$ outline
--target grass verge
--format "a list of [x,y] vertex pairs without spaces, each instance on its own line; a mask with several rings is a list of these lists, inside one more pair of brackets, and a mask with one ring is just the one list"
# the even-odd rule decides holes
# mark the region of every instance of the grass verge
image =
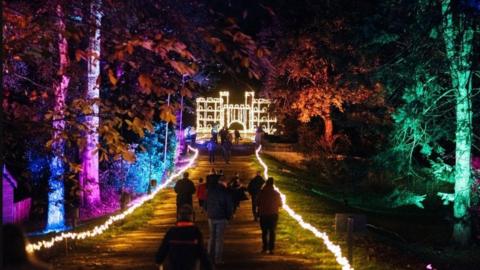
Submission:
[[[284,171],[277,170],[286,166],[270,158],[261,156],[269,167],[269,175],[275,178],[276,184],[287,197],[287,203],[308,222],[322,231],[326,232],[333,242],[341,246],[343,254],[346,255],[346,246],[342,236],[335,236],[334,221],[335,213],[339,212],[343,213],[351,210],[338,203],[329,201],[314,195],[308,190],[306,190],[293,179],[305,174],[290,168],[288,172]],[[354,251],[353,268],[358,269],[424,269],[428,263],[413,257],[412,254],[400,252],[396,249],[382,243],[375,236],[365,232],[363,235],[356,235],[354,238],[355,244]],[[297,254],[318,262],[318,269],[335,269],[335,264],[338,270],[339,268],[333,256],[326,248],[320,239],[315,238],[311,233],[299,227],[300,226],[283,211],[278,227],[278,241],[282,249],[291,254]],[[261,169],[257,162],[256,166]]]

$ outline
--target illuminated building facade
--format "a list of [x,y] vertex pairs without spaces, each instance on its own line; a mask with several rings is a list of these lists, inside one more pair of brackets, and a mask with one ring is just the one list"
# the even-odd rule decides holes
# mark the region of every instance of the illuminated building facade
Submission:
[[262,127],[265,132],[271,134],[275,131],[275,125],[277,121],[275,116],[270,115],[269,111],[269,107],[271,103],[270,99],[259,98],[255,98],[255,92],[245,92],[245,99],[244,104],[229,104],[229,91],[220,91],[218,98],[210,97],[200,97],[196,99],[196,128],[198,133],[210,133],[212,128],[217,124],[220,128],[226,126],[230,128],[233,123],[240,124],[243,128],[242,133],[255,133],[257,127]]

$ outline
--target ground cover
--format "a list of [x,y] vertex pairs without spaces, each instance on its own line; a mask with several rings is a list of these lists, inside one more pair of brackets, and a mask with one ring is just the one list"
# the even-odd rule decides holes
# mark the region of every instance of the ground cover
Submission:
[[[277,185],[287,196],[289,203],[294,210],[302,214],[307,221],[325,231],[342,245],[342,249],[345,253],[345,242],[342,237],[335,236],[334,223],[335,213],[347,212],[362,213],[367,215],[367,220],[372,226],[365,234],[355,236],[354,262],[353,266],[357,269],[424,269],[430,264],[439,269],[468,269],[478,263],[479,248],[475,246],[464,250],[447,246],[445,240],[449,238],[450,232],[449,224],[435,223],[427,217],[422,217],[408,212],[401,216],[402,210],[396,210],[391,213],[369,213],[364,210],[359,210],[347,205],[340,199],[331,199],[339,194],[335,191],[329,194],[327,185],[317,185],[316,188],[321,190],[326,196],[313,192],[310,185],[313,181],[305,171],[287,166],[271,158],[263,156],[264,160],[270,167],[269,175],[277,179]],[[293,220],[284,215],[282,220],[279,224],[279,234],[282,240],[292,243],[290,247],[293,251],[314,257],[319,248],[318,243],[309,232],[299,233]]]

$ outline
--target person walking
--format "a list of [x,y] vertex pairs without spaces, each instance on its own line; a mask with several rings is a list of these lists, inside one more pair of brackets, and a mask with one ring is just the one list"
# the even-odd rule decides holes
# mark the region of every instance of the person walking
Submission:
[[262,127],[258,127],[256,131],[255,138],[255,146],[256,150],[261,144],[262,146],[263,142],[264,132]]
[[274,189],[274,179],[271,177],[269,177],[265,185],[259,193],[257,198],[258,208],[260,219],[260,225],[262,232],[262,253],[266,253],[268,249],[269,254],[273,254],[274,252],[276,233],[276,228],[277,226],[279,209],[282,205],[281,198],[279,192]]
[[228,131],[226,131],[227,133],[226,138],[222,143],[223,157],[224,159],[226,164],[228,164],[230,163],[231,151],[232,143],[232,139],[231,134],[228,133]]
[[227,189],[227,181],[225,176],[221,176],[218,183],[208,189],[207,204],[207,213],[209,225],[210,235],[208,246],[208,251],[215,264],[223,264],[223,245],[225,228],[232,215],[233,209],[232,199]]
[[239,207],[241,198],[241,192],[242,192],[239,175],[238,173],[235,173],[235,175],[231,180],[228,185],[228,189],[231,194],[233,203],[233,213],[235,213],[237,208]]
[[205,201],[207,197],[207,186],[204,182],[203,178],[199,178],[199,184],[197,187],[196,195],[198,199],[199,205],[203,212],[206,209],[205,205]]
[[258,221],[258,217],[257,196],[260,191],[265,183],[265,181],[261,175],[261,171],[257,171],[256,176],[252,179],[250,181],[247,187],[247,190],[250,195],[251,199],[252,207],[252,212],[254,219],[254,221]]
[[228,128],[224,126],[220,131],[219,133],[220,137],[220,142],[222,146],[223,146],[227,139],[227,137],[229,133]]
[[170,228],[165,235],[159,248],[155,256],[155,261],[157,265],[164,265],[164,270],[198,270],[200,265],[205,270],[209,270],[213,269],[212,265],[205,250],[203,243],[203,237],[201,231],[193,222],[193,210],[191,206],[186,204],[179,209],[178,220],[175,226]]
[[211,140],[212,140],[216,143],[214,144],[218,144],[218,129],[216,124],[212,127],[211,132]]
[[238,129],[236,129],[234,130],[235,144],[237,145],[239,144],[240,138],[241,138],[240,133]]
[[209,154],[209,163],[212,164],[215,162],[215,156],[216,144],[214,139],[212,138],[207,144],[206,146]]
[[209,173],[206,177],[206,186],[207,190],[213,186],[215,188],[218,183],[218,182],[220,175],[216,172],[217,171],[213,168],[212,167]]
[[178,181],[177,182],[174,187],[174,191],[176,192],[177,196],[176,202],[177,204],[177,211],[182,205],[187,204],[193,207],[192,198],[193,194],[195,194],[195,188],[194,184],[189,178],[189,173],[185,172],[182,179]]

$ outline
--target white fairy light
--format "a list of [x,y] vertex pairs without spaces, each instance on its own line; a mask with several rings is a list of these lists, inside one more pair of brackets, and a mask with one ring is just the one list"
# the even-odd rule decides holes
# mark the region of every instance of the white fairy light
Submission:
[[31,253],[35,251],[53,247],[57,243],[62,241],[66,239],[84,239],[94,237],[105,232],[114,222],[118,221],[123,219],[146,202],[153,199],[157,193],[163,189],[173,181],[177,177],[181,175],[188,169],[192,166],[198,156],[199,152],[198,150],[189,146],[189,149],[194,152],[194,156],[189,160],[189,163],[180,170],[171,176],[161,185],[150,194],[146,196],[141,198],[127,209],[121,213],[116,215],[111,216],[109,219],[102,224],[97,226],[90,230],[79,232],[65,232],[58,234],[54,236],[48,240],[43,240],[27,245],[26,248],[27,252]]
[[[330,250],[334,255],[338,264],[342,265],[342,270],[353,270],[353,268],[350,264],[347,258],[345,258],[342,254],[340,246],[336,245],[331,241],[326,233],[319,230],[309,223],[304,221],[302,216],[298,214],[286,204],[286,195],[284,194],[275,186],[275,189],[280,193],[283,204],[283,208],[292,218],[296,220],[301,227],[311,232],[318,238],[322,239],[328,250]],[[259,162],[264,169],[264,174],[265,178],[268,178],[268,167],[260,157],[259,153],[261,149],[261,144],[256,151],[256,156]]]

